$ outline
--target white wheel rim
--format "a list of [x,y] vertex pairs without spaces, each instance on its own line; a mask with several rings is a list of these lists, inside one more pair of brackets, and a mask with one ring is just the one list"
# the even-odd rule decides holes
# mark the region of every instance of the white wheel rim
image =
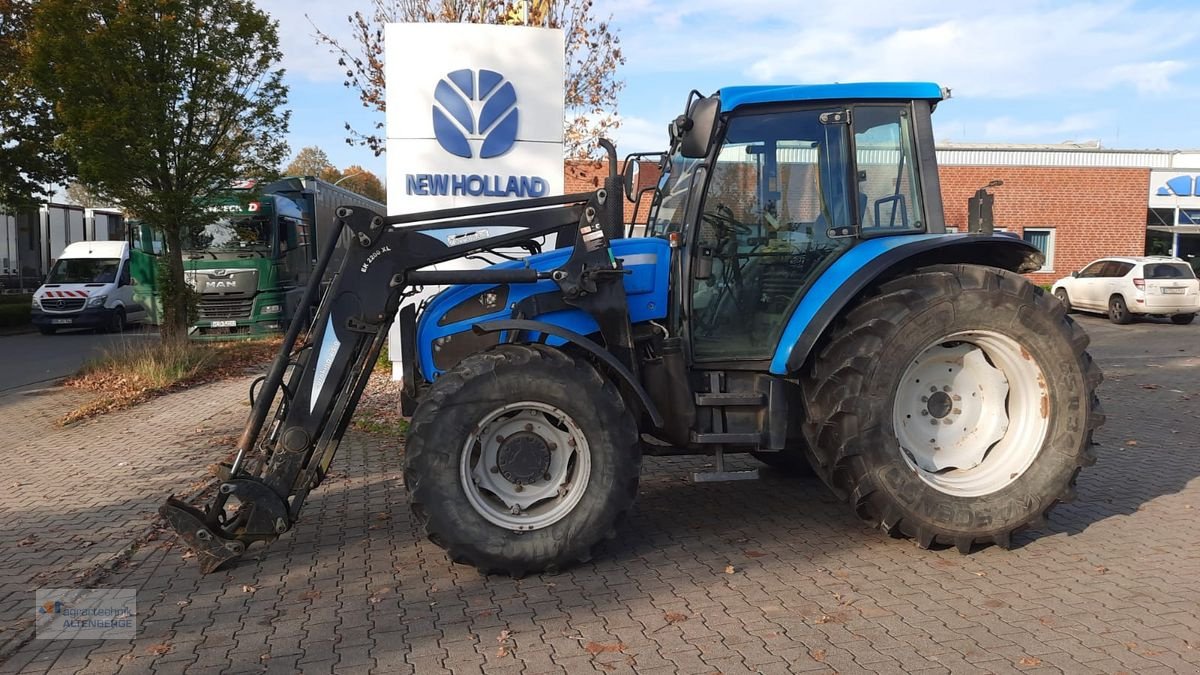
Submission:
[[942,492],[965,498],[995,493],[1018,479],[1038,456],[1048,431],[1050,403],[1044,373],[1031,354],[1012,338],[990,331],[967,331],[946,336],[923,349],[904,372],[893,407],[893,424],[905,461],[923,481]]
[[[472,507],[490,523],[515,531],[530,531],[550,526],[571,512],[583,496],[590,476],[590,452],[585,436],[569,415],[555,407],[541,402],[523,401],[498,408],[484,417],[468,437],[460,455],[460,482]],[[519,437],[524,461],[515,461],[514,441]]]

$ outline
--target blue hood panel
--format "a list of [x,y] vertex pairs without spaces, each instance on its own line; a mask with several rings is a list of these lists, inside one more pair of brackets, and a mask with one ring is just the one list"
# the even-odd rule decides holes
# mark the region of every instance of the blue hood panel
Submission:
[[[507,302],[488,313],[483,313],[439,326],[439,319],[464,302],[472,302],[481,293],[497,285],[479,284],[449,287],[434,297],[419,317],[417,328],[417,349],[422,375],[430,382],[442,372],[434,366],[433,352],[441,340],[462,333],[469,333],[473,325],[484,321],[510,318],[512,306],[532,295],[558,291],[558,285],[549,279],[532,284],[509,284]],[[668,241],[657,238],[614,239],[610,243],[614,257],[623,261],[624,268],[633,272],[626,275],[624,281],[632,324],[666,318],[671,254]],[[588,336],[599,331],[596,322],[582,310],[570,309],[527,318],[546,322]],[[567,248],[543,253],[520,260],[492,265],[490,269],[512,269],[528,266],[541,271],[549,271],[563,266],[573,249]],[[551,336],[546,343],[552,345],[562,345],[562,339]]]

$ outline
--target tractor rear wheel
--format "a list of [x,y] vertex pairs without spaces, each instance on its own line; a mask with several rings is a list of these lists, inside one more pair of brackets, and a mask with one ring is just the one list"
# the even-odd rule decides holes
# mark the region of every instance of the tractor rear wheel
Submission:
[[640,473],[641,447],[636,423],[616,387],[587,362],[542,345],[507,345],[468,357],[433,383],[413,416],[406,451],[405,479],[413,512],[431,540],[446,550],[453,561],[473,565],[485,573],[503,573],[515,576],[558,569],[589,559],[594,546],[615,534],[614,526],[635,501]]
[[859,517],[893,535],[913,537],[922,548],[953,544],[964,554],[977,544],[995,543],[1007,549],[1014,531],[1041,524],[1053,505],[1072,500],[1079,469],[1095,462],[1090,450],[1092,431],[1104,422],[1095,391],[1103,376],[1085,350],[1089,337],[1066,314],[1062,303],[1016,274],[1001,269],[972,265],[927,267],[889,282],[848,311],[812,360],[802,381],[811,416],[807,428],[815,470],[837,494],[850,501]]

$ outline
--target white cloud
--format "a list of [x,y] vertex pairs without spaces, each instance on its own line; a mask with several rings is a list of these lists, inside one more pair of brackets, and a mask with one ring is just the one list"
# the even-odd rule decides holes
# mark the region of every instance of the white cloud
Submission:
[[344,78],[345,70],[337,65],[337,58],[323,45],[318,44],[315,36],[317,28],[344,42],[351,40],[351,25],[347,20],[356,10],[370,12],[369,3],[362,0],[335,3],[324,0],[256,0],[256,4],[279,22],[280,47],[283,54],[282,64],[291,76],[314,82],[340,81]]
[[1069,4],[1040,0],[936,2],[932,0],[854,0],[801,7],[788,0],[696,0],[683,4],[667,0],[629,2],[628,12],[617,17],[629,57],[626,73],[691,72],[718,69],[755,81],[800,82],[895,80],[933,80],[952,87],[963,97],[1013,98],[1076,91],[1103,91],[1129,85],[1144,95],[1171,92],[1179,75],[1187,69],[1186,57],[1196,46],[1196,33],[1170,11],[1151,9],[1123,0]]
[[1008,116],[999,117],[984,122],[984,136],[990,139],[1028,139],[1062,141],[1071,135],[1095,131],[1106,122],[1106,115],[1097,113],[1074,114],[1055,121],[1032,121],[1018,120]]
[[619,128],[612,132],[613,139],[617,146],[619,154],[623,157],[628,154],[638,152],[661,152],[667,149],[668,141],[666,120],[661,123],[638,117],[626,116],[619,116],[620,122]]

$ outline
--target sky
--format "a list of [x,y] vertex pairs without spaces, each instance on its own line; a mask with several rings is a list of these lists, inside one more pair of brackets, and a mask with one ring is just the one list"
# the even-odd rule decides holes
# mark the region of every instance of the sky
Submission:
[[[790,0],[594,0],[597,16],[610,15],[628,60],[618,74],[626,83],[615,104],[623,126],[613,135],[622,153],[665,149],[667,122],[680,113],[692,88],[706,94],[729,85],[918,80],[933,81],[951,89],[953,98],[940,104],[933,118],[938,142],[1049,143],[1096,141],[1108,148],[1200,149],[1200,31],[1191,20],[1200,4],[1197,0],[1084,2],[944,0],[840,0],[834,3]],[[293,153],[304,146],[319,145],[340,168],[359,163],[385,179],[385,161],[367,149],[346,145],[344,123],[367,129],[377,120],[343,84],[344,76],[333,55],[314,41],[314,25],[338,37],[350,34],[347,16],[357,9],[369,10],[370,0],[256,0],[278,20],[293,114],[289,139]]]

